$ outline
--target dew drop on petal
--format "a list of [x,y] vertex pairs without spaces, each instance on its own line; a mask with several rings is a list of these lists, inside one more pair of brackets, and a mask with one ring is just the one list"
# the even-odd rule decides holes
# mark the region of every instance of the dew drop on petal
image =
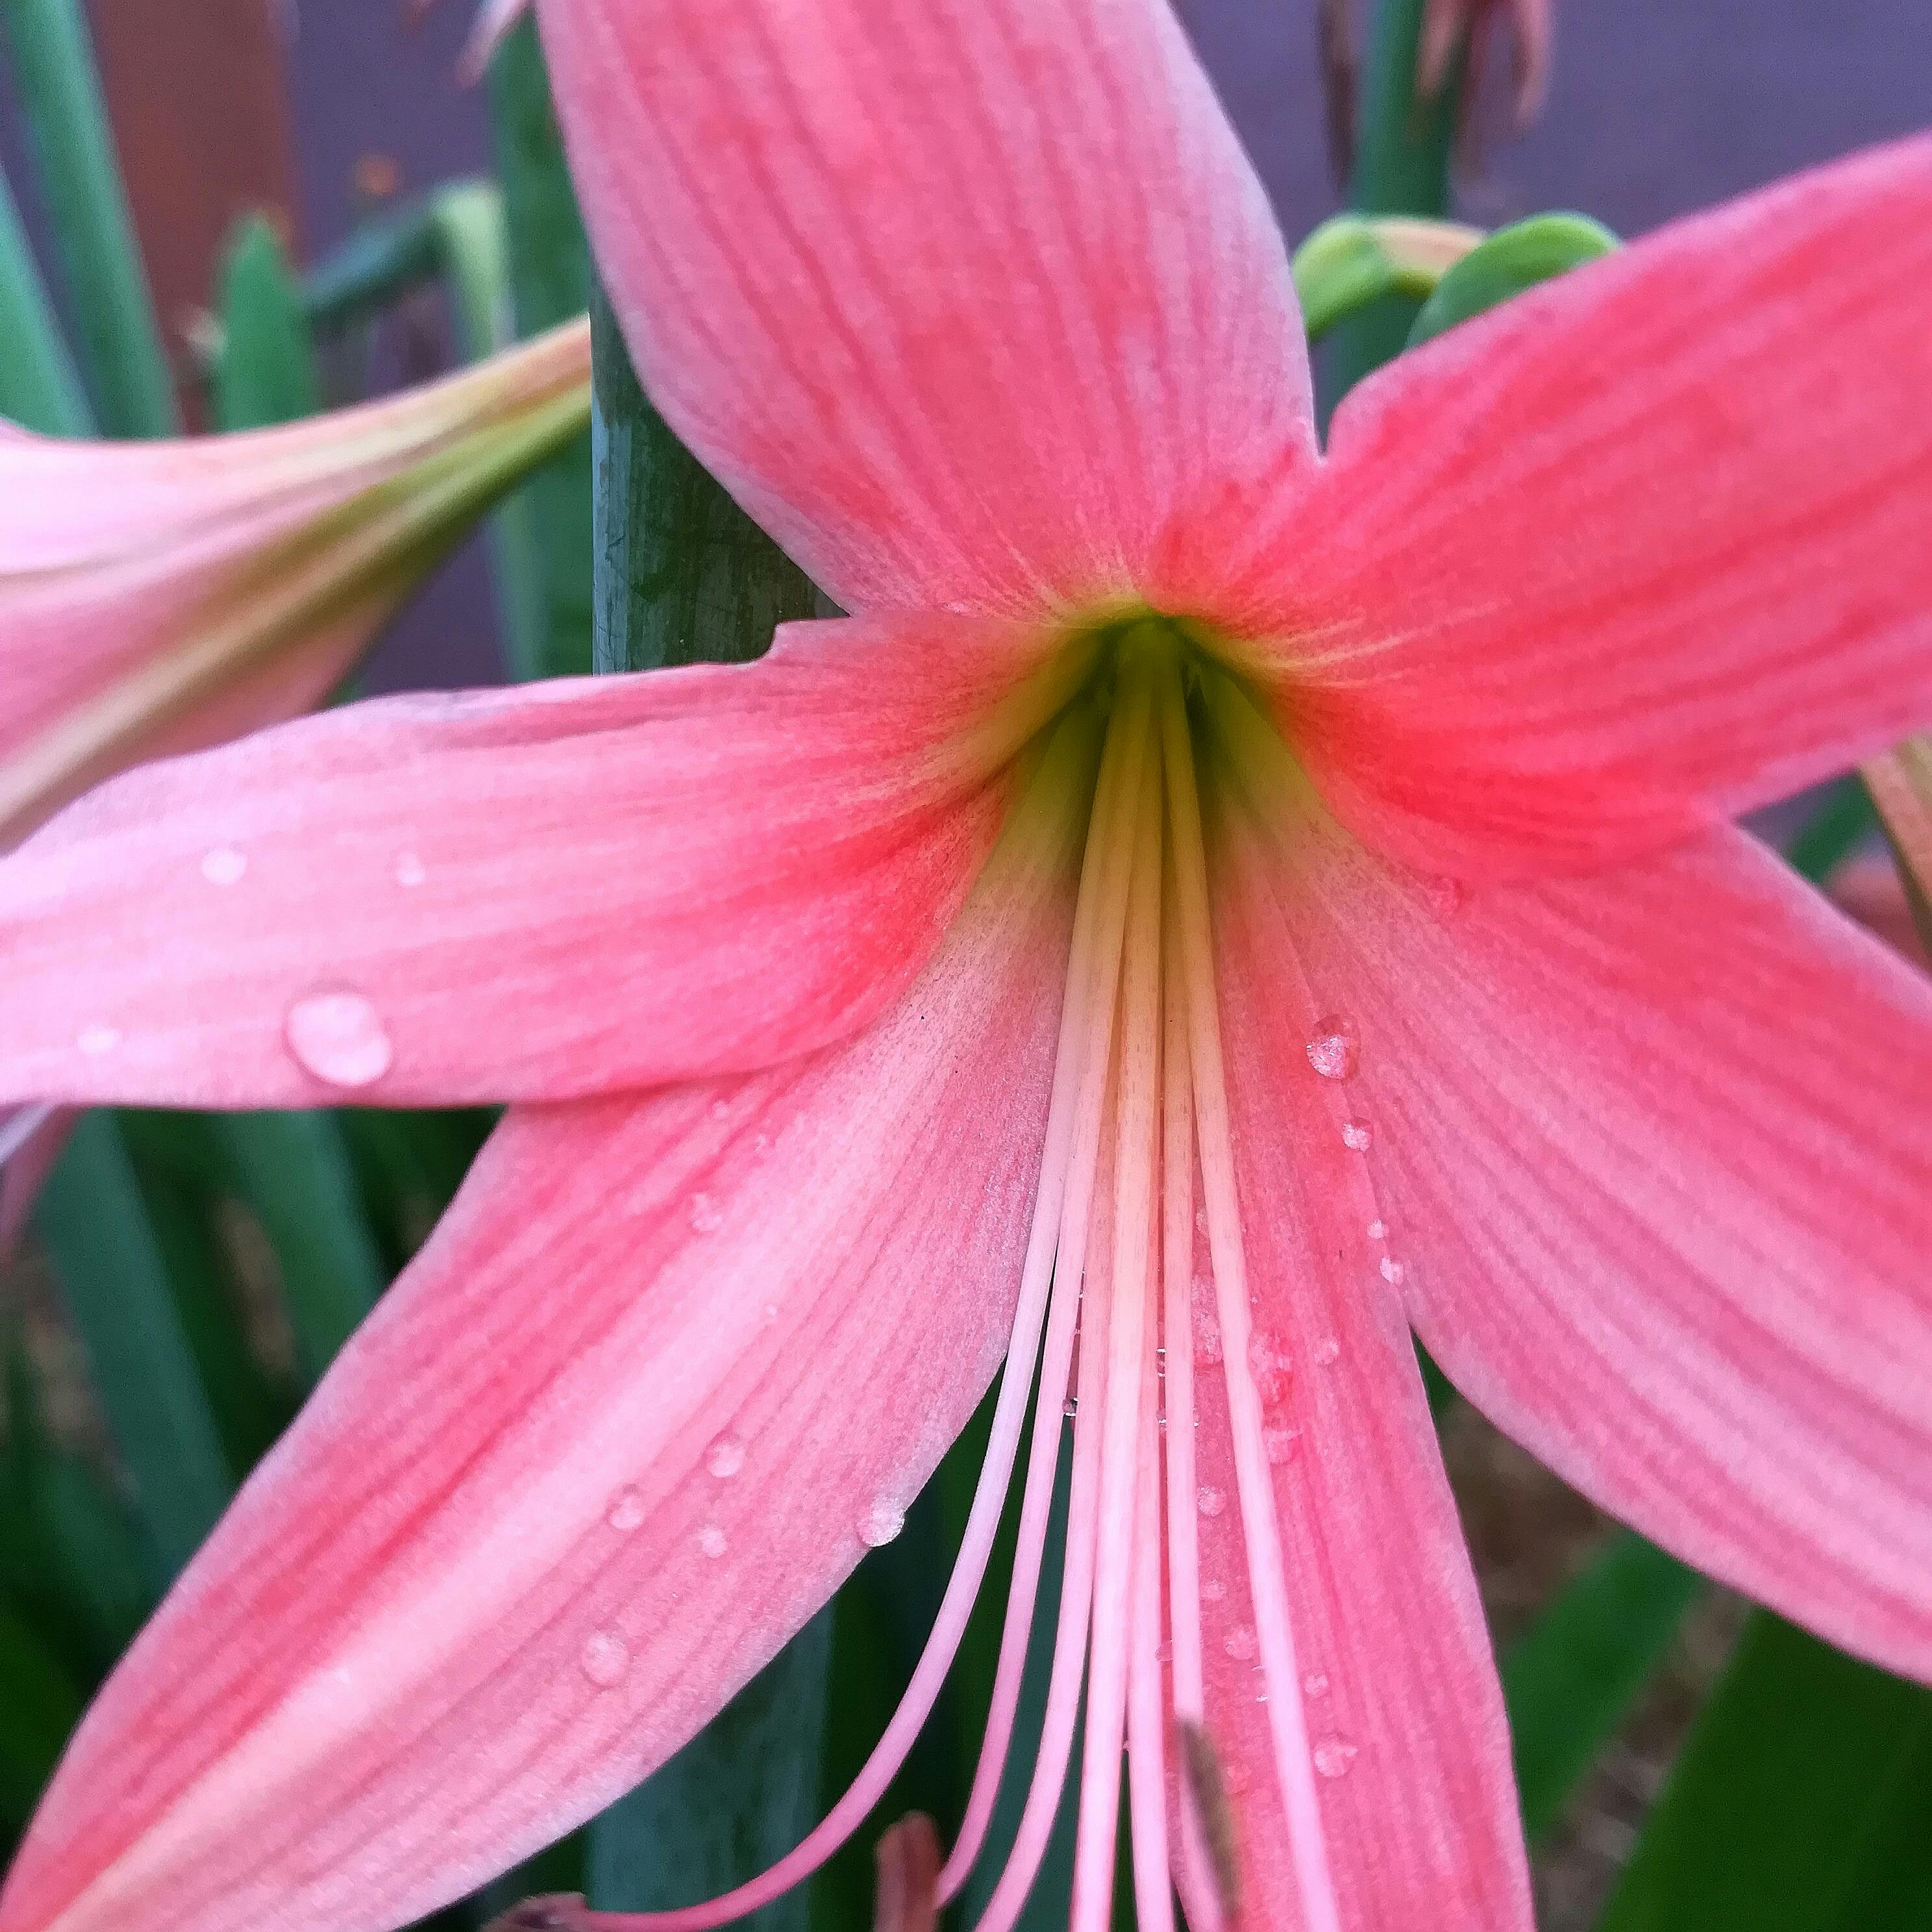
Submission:
[[902,1510],[883,1503],[868,1512],[858,1528],[861,1541],[868,1547],[878,1548],[890,1543],[901,1534],[904,1526],[904,1515]]
[[1258,1332],[1251,1336],[1248,1353],[1250,1367],[1258,1399],[1264,1408],[1276,1408],[1287,1400],[1292,1389],[1292,1360],[1285,1347],[1266,1333]]
[[1385,1255],[1379,1262],[1379,1270],[1383,1279],[1391,1285],[1399,1285],[1404,1280],[1406,1272],[1405,1264]]
[[1366,1232],[1369,1239],[1378,1242],[1386,1240],[1388,1232],[1387,1223],[1378,1218],[1368,1224]]
[[1210,1366],[1222,1362],[1223,1354],[1222,1336],[1219,1322],[1211,1316],[1202,1316],[1196,1322],[1196,1352],[1200,1360]]
[[692,1196],[689,1205],[688,1216],[691,1228],[698,1234],[708,1234],[716,1232],[723,1225],[723,1215],[715,1201],[708,1194],[700,1192]]
[[630,1664],[630,1653],[622,1640],[610,1631],[596,1631],[585,1640],[580,1654],[580,1664],[585,1678],[599,1689],[612,1688],[622,1679]]
[[1324,1368],[1332,1366],[1339,1359],[1342,1352],[1340,1342],[1330,1336],[1318,1343],[1312,1352],[1313,1360],[1317,1365]]
[[1234,1626],[1224,1635],[1222,1647],[1226,1654],[1235,1661],[1251,1660],[1257,1654],[1257,1640],[1254,1630],[1244,1624]]
[[699,1532],[697,1540],[698,1549],[705,1557],[714,1560],[722,1558],[728,1549],[728,1540],[724,1532],[715,1524],[704,1526]]
[[612,1529],[626,1534],[641,1527],[646,1516],[646,1506],[642,1492],[634,1485],[625,1485],[614,1493],[607,1508],[605,1521]]
[[1372,1136],[1371,1126],[1366,1120],[1357,1118],[1346,1121],[1341,1133],[1345,1144],[1351,1150],[1358,1152],[1366,1151],[1372,1142]]
[[208,851],[202,860],[200,867],[202,877],[210,884],[219,886],[231,886],[239,883],[248,869],[248,860],[244,854],[232,848],[220,848]]
[[1199,1596],[1204,1604],[1218,1603],[1224,1599],[1226,1593],[1224,1584],[1217,1579],[1210,1577],[1203,1580],[1199,1586]]
[[424,884],[427,878],[427,868],[420,856],[413,851],[405,851],[398,855],[393,864],[393,876],[398,886],[406,888],[415,888]]
[[1330,1681],[1326,1675],[1320,1672],[1310,1672],[1303,1678],[1303,1688],[1306,1695],[1313,1698],[1325,1697],[1330,1689]]
[[85,1027],[77,1037],[76,1044],[79,1052],[90,1058],[100,1058],[113,1052],[121,1044],[122,1036],[119,1030],[110,1025],[97,1023]]
[[1340,1015],[1329,1015],[1319,1020],[1306,1042],[1307,1057],[1315,1072],[1324,1078],[1344,1082],[1354,1077],[1359,1064],[1359,1039],[1352,1023]]
[[346,989],[313,994],[295,1002],[285,1016],[284,1036],[290,1053],[306,1071],[325,1083],[346,1089],[370,1086],[389,1071],[394,1060],[393,1045],[373,1004],[363,994]]
[[1068,1420],[1073,1420],[1078,1414],[1078,1398],[1070,1396],[1064,1400],[1062,1408],[1063,1416]]
[[1280,1467],[1292,1461],[1298,1452],[1301,1431],[1294,1427],[1272,1427],[1263,1431],[1262,1440],[1265,1457],[1271,1466]]
[[1359,1751],[1358,1747],[1338,1737],[1330,1737],[1318,1744],[1312,1754],[1316,1770],[1324,1778],[1338,1779],[1346,1775]]
[[1204,1485],[1198,1489],[1197,1504],[1201,1515],[1211,1519],[1220,1516],[1226,1510],[1227,1498],[1225,1492],[1216,1486]]
[[1451,875],[1442,874],[1430,877],[1424,881],[1424,892],[1430,909],[1437,918],[1445,922],[1454,918],[1462,907],[1467,892],[1462,881]]
[[706,1466],[712,1477],[727,1480],[737,1474],[745,1465],[747,1449],[742,1440],[734,1434],[727,1433],[718,1436],[712,1444],[706,1454]]

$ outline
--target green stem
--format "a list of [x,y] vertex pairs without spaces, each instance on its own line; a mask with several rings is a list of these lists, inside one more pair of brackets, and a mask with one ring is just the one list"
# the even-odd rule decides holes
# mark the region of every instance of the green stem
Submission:
[[180,420],[152,298],[136,244],[81,0],[0,0],[0,14],[8,28],[17,90],[27,122],[72,298],[83,359],[101,424],[110,434],[124,436],[162,436],[178,432]]
[[4,176],[0,176],[0,417],[44,434],[81,438],[90,434],[94,424],[86,394],[60,330],[45,284],[31,251],[12,191]]
[[[1414,76],[1425,0],[1381,0],[1374,11],[1361,79],[1356,148],[1350,188],[1351,205],[1361,213],[1442,217],[1450,201],[1450,159],[1461,86],[1460,58],[1436,100],[1418,99]],[[1336,332],[1333,368],[1337,395],[1402,350],[1419,305],[1411,298],[1391,296],[1353,319]]]

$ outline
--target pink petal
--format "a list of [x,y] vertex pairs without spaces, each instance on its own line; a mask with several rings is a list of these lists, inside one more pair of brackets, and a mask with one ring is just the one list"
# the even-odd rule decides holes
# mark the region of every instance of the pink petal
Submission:
[[248,1107],[313,1105],[350,1090],[382,1102],[566,1098],[756,1067],[836,1039],[883,1008],[922,964],[982,861],[1006,795],[992,772],[1034,720],[987,724],[1030,640],[944,619],[794,626],[762,663],[553,684],[516,692],[389,699],[303,721],[215,752],[130,773],[74,807],[0,866],[0,1098]]
[[986,1388],[1005,1348],[1039,1170],[1072,909],[1072,828],[1036,822],[1010,841],[918,987],[857,1040],[778,1070],[654,1096],[513,1112],[426,1252],[359,1334],[102,1694],[70,1751],[0,1901],[4,1932],[145,1926],[151,1932],[376,1932],[427,1912],[591,1814],[665,1759],[820,1606],[871,1544],[884,1540]]
[[1412,1932],[1425,1925],[1528,1932],[1531,1912],[1507,1730],[1484,1616],[1442,1464],[1400,1296],[1378,1272],[1384,1249],[1367,1232],[1378,1211],[1362,1157],[1343,1141],[1340,1095],[1311,1070],[1301,1029],[1284,1030],[1280,1016],[1308,1002],[1294,962],[1302,935],[1275,902],[1275,863],[1238,825],[1225,824],[1216,842],[1217,952],[1240,1198],[1256,1328],[1251,1348],[1285,1554],[1305,1742],[1312,1766],[1333,1894],[1324,1915],[1304,1904],[1276,1781],[1252,1604],[1244,1573],[1226,1393],[1220,1370],[1196,1363],[1208,1716],[1223,1762],[1241,1862],[1242,1924],[1288,1928],[1328,1922],[1358,1932]]
[[[362,407],[270,430],[182,441],[105,445],[52,440],[16,432],[0,437],[0,845],[10,843],[88,785],[130,764],[210,743],[308,708],[332,689],[436,554],[432,531],[413,539],[424,554],[350,589],[343,584],[345,507],[380,487],[584,389],[588,339],[582,327],[560,331],[455,377]],[[324,525],[342,540],[334,547],[318,540]]]
[[827,592],[848,608],[922,603],[1018,610],[1133,595],[1184,604],[1213,562],[1218,534],[1267,478],[1306,466],[1312,448],[1306,350],[1285,250],[1263,194],[1164,0],[542,0],[542,20],[576,178],[613,295],[646,387],[677,431]]
[[1285,638],[1291,724],[1336,808],[1384,850],[1474,877],[1580,868],[1629,855],[1801,787],[1932,719],[1932,546],[1924,542],[1924,506],[1932,496],[1932,346],[1920,293],[1932,279],[1932,137],[1874,150],[1680,224],[1448,334],[1365,384],[1336,417],[1325,487],[1292,508],[1262,546],[1276,601],[1257,618]]
[[1927,1201],[1932,1198],[1932,988],[1740,834],[1724,830],[1620,873],[1478,892],[1459,910],[1312,820],[1297,824],[1281,847],[1277,913],[1308,981],[1304,997],[1277,1006],[1289,1039],[1310,1010],[1346,1013],[1359,1035],[1359,1070],[1345,1101],[1373,1135],[1364,1158],[1394,1270],[1430,1350],[1468,1396],[1576,1486],[1689,1562],[1888,1668],[1932,1677],[1932,1303],[1924,1270]]

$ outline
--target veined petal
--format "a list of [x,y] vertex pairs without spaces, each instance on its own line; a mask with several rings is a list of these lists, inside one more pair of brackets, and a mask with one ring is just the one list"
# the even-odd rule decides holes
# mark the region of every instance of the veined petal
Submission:
[[6,696],[0,720],[0,847],[13,842],[86,788],[131,763],[211,743],[308,708],[334,688],[402,599],[488,503],[588,411],[588,334],[578,325],[510,352],[460,376],[367,406],[274,430],[172,442],[85,445],[12,434],[0,437],[0,665]]
[[1214,537],[1270,480],[1306,468],[1312,454],[1306,351],[1286,253],[1262,190],[1164,0],[539,0],[574,172],[613,295],[646,386],[678,433],[818,582],[848,608],[920,603],[1007,610],[1130,595],[1184,608],[1214,565]]
[[1295,1932],[1324,1923],[1354,1932],[1412,1932],[1421,1925],[1528,1932],[1532,1916],[1506,1723],[1480,1604],[1437,1446],[1400,1294],[1380,1271],[1388,1248],[1372,1231],[1378,1212],[1362,1155],[1344,1138],[1344,1096],[1311,1068],[1303,1030],[1282,1026],[1312,998],[1296,963],[1301,938],[1278,862],[1235,812],[1210,827],[1216,946],[1235,1156],[1255,1328],[1249,1354],[1262,1410],[1293,1628],[1303,1735],[1325,1837],[1330,1917],[1304,1898],[1289,1827],[1277,1791],[1266,1684],[1258,1668],[1257,1616],[1244,1572],[1226,1384],[1211,1366],[1195,1368],[1207,1711],[1210,1730],[1220,1746],[1240,1865],[1241,1923]]
[[1402,1292],[1429,1350],[1471,1400],[1577,1487],[1688,1561],[1888,1668],[1932,1678],[1932,1304],[1924,1268],[1927,1199],[1932,1198],[1932,988],[1739,833],[1724,830],[1619,873],[1478,891],[1460,908],[1389,872],[1325,820],[1309,818],[1282,844],[1281,910],[1310,980],[1309,1006],[1347,1016],[1359,1040],[1359,1070],[1346,1095],[1372,1138],[1364,1157]]
[[1262,542],[1276,601],[1250,620],[1281,636],[1298,742],[1342,817],[1384,850],[1472,878],[1572,870],[1615,861],[1798,788],[1932,721],[1932,547],[1924,542],[1924,506],[1932,493],[1932,345],[1919,293],[1932,277],[1932,137],[1873,150],[1684,221],[1452,331],[1371,379],[1337,413],[1324,482]]
[[1010,794],[1000,770],[1045,716],[1058,686],[1013,691],[1012,671],[1039,640],[946,617],[793,626],[760,663],[561,682],[511,692],[391,698],[302,721],[194,758],[145,767],[96,790],[0,863],[0,1098],[223,1106],[303,1106],[352,1092],[383,1104],[566,1098],[762,1066],[836,1039],[884,1007],[926,961],[982,860]]
[[103,1694],[68,1754],[0,1901],[4,1932],[84,1932],[139,1922],[152,1932],[377,1932],[428,1912],[589,1815],[666,1758],[768,1658],[899,1518],[987,1385],[1006,1346],[1040,1166],[1071,917],[1076,828],[1064,811],[1018,815],[971,902],[914,990],[874,1028],[844,1047],[740,1081],[511,1114],[424,1255],[357,1336]]

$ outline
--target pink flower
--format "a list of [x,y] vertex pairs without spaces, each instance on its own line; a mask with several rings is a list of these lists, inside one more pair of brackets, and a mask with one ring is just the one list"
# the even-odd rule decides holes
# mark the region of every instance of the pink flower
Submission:
[[1417,89],[1426,98],[1434,98],[1447,81],[1458,48],[1466,46],[1470,69],[1479,76],[1486,63],[1498,26],[1505,18],[1512,43],[1511,100],[1516,125],[1526,128],[1538,116],[1547,94],[1555,35],[1552,0],[1426,0],[1418,55]]
[[488,503],[554,441],[580,429],[588,414],[588,336],[580,323],[454,376],[381,401],[280,428],[181,441],[93,443],[46,440],[0,423],[0,848],[91,784],[138,760],[214,742],[312,708],[340,682],[393,611]]
[[[374,1932],[430,1909],[590,1814],[668,1756],[884,1540],[1005,1360],[982,1492],[915,1688],[854,1794],[741,1907],[794,1878],[866,1816],[934,1697],[977,1586],[1039,1381],[1009,1632],[1029,1629],[1064,1398],[1077,1402],[1065,1588],[1047,1726],[1020,1845],[984,1922],[1010,1926],[1063,1784],[1084,1672],[1087,1714],[1073,1926],[1106,1922],[1124,1738],[1143,1924],[1168,1924],[1172,1870],[1196,1926],[1524,1928],[1529,1909],[1504,1725],[1485,1630],[1419,1382],[1412,1328],[1473,1400],[1584,1491],[1712,1573],[1894,1669],[1932,1676],[1932,1304],[1924,1280],[1932,991],[1724,821],[1892,742],[1931,716],[1930,142],[1882,148],[1687,222],[1446,335],[1361,389],[1318,452],[1287,260],[1262,194],[1169,14],[1152,0],[553,0],[543,22],[589,218],[642,375],[674,425],[853,617],[788,628],[762,662],[339,711],[104,787],[0,864],[0,1101],[514,1102],[446,1224],[344,1356],[99,1700],[0,1900],[4,1931]],[[936,1883],[950,1897],[978,1848],[1012,1722],[1019,1642],[1005,1653],[972,1810]]]

